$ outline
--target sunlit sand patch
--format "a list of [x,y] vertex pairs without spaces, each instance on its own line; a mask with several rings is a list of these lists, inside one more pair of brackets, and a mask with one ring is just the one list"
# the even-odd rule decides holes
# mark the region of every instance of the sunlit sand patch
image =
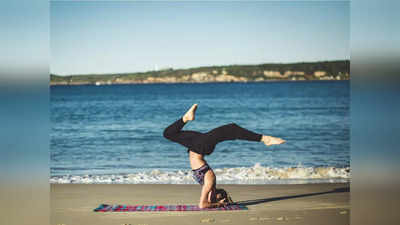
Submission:
[[88,207],[84,207],[72,208],[68,208],[65,210],[76,212],[86,212],[91,211],[89,212],[93,211],[93,207],[89,206]]
[[[132,224],[120,224],[123,225],[134,225]],[[149,225],[147,224],[135,224],[138,225]]]
[[316,207],[304,208],[308,210],[323,209],[347,209],[348,207],[349,206],[341,205],[325,205],[327,206],[322,206]]
[[265,217],[260,217],[259,220],[262,221],[270,220],[273,218]]
[[279,221],[288,221],[289,219],[289,218],[285,216],[280,216],[282,217],[277,217],[276,220]]
[[200,222],[203,223],[211,223],[215,222],[215,219],[213,218],[204,218],[203,220],[202,218]]
[[[123,225],[134,225],[130,223],[122,223],[124,224],[120,224]],[[138,224],[134,224],[137,225],[149,225],[145,223],[140,223]]]

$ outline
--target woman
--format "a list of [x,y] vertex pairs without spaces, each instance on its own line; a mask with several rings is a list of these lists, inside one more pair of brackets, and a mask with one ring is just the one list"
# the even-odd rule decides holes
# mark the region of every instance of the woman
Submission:
[[195,112],[197,108],[197,104],[194,104],[183,116],[165,129],[163,134],[165,138],[178,143],[188,148],[190,164],[192,169],[194,178],[202,187],[199,205],[200,208],[211,208],[225,206],[227,198],[219,199],[217,201],[216,184],[216,178],[214,173],[203,157],[206,155],[210,155],[218,143],[228,140],[236,140],[236,139],[260,142],[262,142],[267,146],[285,143],[284,139],[258,134],[245,129],[233,123],[221,126],[206,133],[202,133],[194,131],[182,131],[183,126],[188,122],[195,120]]

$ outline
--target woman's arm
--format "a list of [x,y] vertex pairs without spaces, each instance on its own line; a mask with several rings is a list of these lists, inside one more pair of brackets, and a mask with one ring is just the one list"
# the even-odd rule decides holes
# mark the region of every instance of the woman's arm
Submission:
[[212,195],[213,189],[215,193],[215,186],[216,180],[215,175],[212,170],[208,170],[205,175],[204,181],[204,185],[202,187],[201,195],[200,197],[199,208],[213,208],[222,207],[226,205],[226,203],[224,203],[224,199],[218,202],[212,202],[212,198],[213,199],[210,195]]
[[198,207],[202,208],[216,208],[223,207],[227,205],[227,203],[223,202],[225,200],[221,200],[220,202],[214,203],[206,202],[202,205]]
[[224,199],[223,199],[218,202],[210,202],[208,198],[209,193],[212,191],[212,188],[207,187],[204,185],[202,189],[202,191],[200,199],[199,208],[214,208],[223,207],[227,205],[227,203],[223,202],[226,200]]

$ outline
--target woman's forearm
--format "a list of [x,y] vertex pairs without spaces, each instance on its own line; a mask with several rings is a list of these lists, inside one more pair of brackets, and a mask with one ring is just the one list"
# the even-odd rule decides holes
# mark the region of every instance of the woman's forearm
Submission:
[[199,205],[200,208],[214,208],[223,207],[226,205],[223,203],[218,203],[220,202],[214,203],[206,202]]

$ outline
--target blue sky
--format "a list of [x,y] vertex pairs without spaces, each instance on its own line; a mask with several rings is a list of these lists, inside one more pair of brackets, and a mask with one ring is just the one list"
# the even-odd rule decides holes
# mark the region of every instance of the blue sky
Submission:
[[346,59],[350,59],[350,6],[348,1],[322,2],[307,1],[303,2],[151,2],[77,2],[52,1],[50,9],[51,72],[59,75],[76,74],[102,73],[139,72],[169,67],[178,68],[185,68],[214,65],[247,64],[257,64],[271,62],[295,62]]

